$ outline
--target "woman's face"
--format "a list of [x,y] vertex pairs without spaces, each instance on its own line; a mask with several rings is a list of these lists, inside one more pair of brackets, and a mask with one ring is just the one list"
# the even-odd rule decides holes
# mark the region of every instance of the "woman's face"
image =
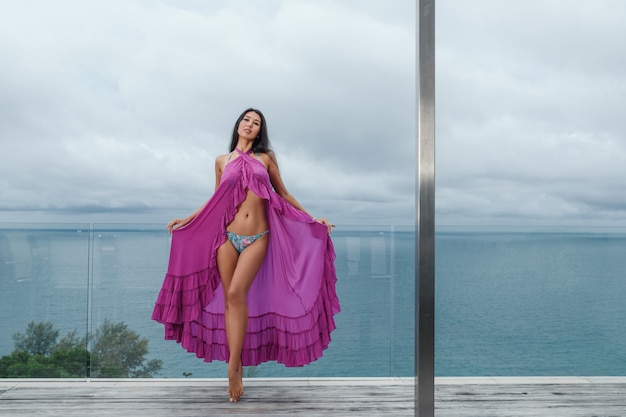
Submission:
[[257,113],[253,111],[248,111],[244,116],[242,120],[240,121],[237,132],[240,138],[242,138],[250,140],[254,140],[259,134],[261,127],[261,117]]

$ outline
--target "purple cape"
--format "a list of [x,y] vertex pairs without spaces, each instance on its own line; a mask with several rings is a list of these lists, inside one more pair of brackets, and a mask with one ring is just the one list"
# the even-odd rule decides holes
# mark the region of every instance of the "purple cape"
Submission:
[[326,226],[314,221],[306,214],[296,209],[273,190],[267,171],[261,162],[248,153],[241,153],[227,164],[218,187],[206,205],[187,226],[173,231],[168,269],[151,318],[165,325],[165,339],[180,342],[183,348],[208,362],[214,360],[228,361],[229,357],[224,319],[224,296],[216,261],[216,250],[226,241],[225,229],[233,219],[248,189],[267,201],[266,209],[269,226],[269,243],[266,257],[248,293],[249,320],[242,353],[242,364],[248,366],[274,360],[289,367],[305,365],[319,358],[330,342],[330,334],[335,328],[334,315],[340,311],[336,290],[335,251]]

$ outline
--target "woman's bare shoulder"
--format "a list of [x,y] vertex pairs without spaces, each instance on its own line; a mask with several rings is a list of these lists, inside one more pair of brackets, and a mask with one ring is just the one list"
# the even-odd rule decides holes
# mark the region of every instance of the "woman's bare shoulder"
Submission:
[[223,168],[226,164],[230,155],[231,154],[221,154],[223,155],[218,155],[215,159],[215,163],[216,167],[218,167]]
[[222,164],[228,161],[231,156],[231,153],[225,153],[227,154],[222,154],[217,156],[216,159],[216,163],[218,162]]
[[261,161],[265,166],[265,167],[269,169],[271,167],[276,165],[276,159],[275,155],[273,151],[269,150],[269,151],[261,153],[258,154]]
[[268,150],[268,151],[261,153],[259,153],[259,157],[261,158],[268,163],[272,162],[275,163],[276,163],[276,157],[275,153],[271,150]]

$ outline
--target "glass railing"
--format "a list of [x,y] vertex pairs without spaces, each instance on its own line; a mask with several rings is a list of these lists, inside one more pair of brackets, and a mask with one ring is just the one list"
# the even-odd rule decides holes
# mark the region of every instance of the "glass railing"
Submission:
[[492,228],[456,228],[438,228],[436,236],[436,370],[439,376],[626,376],[626,260],[626,228]]
[[[442,376],[626,375],[626,228],[526,228],[514,229],[438,227],[436,237],[436,374]],[[140,224],[4,224],[0,224],[0,371],[2,377],[224,377],[227,371],[223,362],[205,363],[173,342],[163,340],[163,327],[149,318],[166,269],[170,239],[162,225]],[[319,360],[303,368],[286,368],[273,362],[246,369],[247,377],[367,377],[412,376],[414,371],[414,307],[415,235],[413,226],[343,226],[333,232],[338,280],[337,291],[342,306],[329,348]],[[29,354],[14,353],[18,346]]]
[[[219,362],[208,364],[188,353],[174,342],[163,340],[163,327],[149,318],[162,282],[168,260],[170,239],[162,225],[142,224],[28,224],[0,223],[0,335],[0,376],[5,377],[225,377],[226,365]],[[343,311],[336,317],[337,329],[333,332],[331,346],[318,361],[301,368],[286,368],[273,362],[245,369],[246,377],[358,377],[409,376],[413,374],[414,332],[414,228],[393,226],[338,227],[332,236],[336,252],[337,290]]]

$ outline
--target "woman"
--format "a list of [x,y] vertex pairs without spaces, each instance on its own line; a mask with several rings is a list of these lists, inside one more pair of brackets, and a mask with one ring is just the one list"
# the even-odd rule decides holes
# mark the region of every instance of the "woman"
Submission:
[[317,219],[308,214],[284,186],[274,153],[270,149],[265,117],[258,109],[247,109],[240,116],[234,126],[229,154],[218,156],[215,161],[216,189],[211,199],[187,218],[173,220],[166,226],[173,235],[168,270],[151,318],[165,324],[165,338],[179,342],[186,349],[206,361],[223,360],[228,361],[229,399],[237,402],[243,393],[243,366],[274,360],[289,366],[302,366],[319,358],[330,342],[330,332],[335,329],[334,317],[340,310],[335,288],[334,249],[329,235],[333,226],[325,219]]

